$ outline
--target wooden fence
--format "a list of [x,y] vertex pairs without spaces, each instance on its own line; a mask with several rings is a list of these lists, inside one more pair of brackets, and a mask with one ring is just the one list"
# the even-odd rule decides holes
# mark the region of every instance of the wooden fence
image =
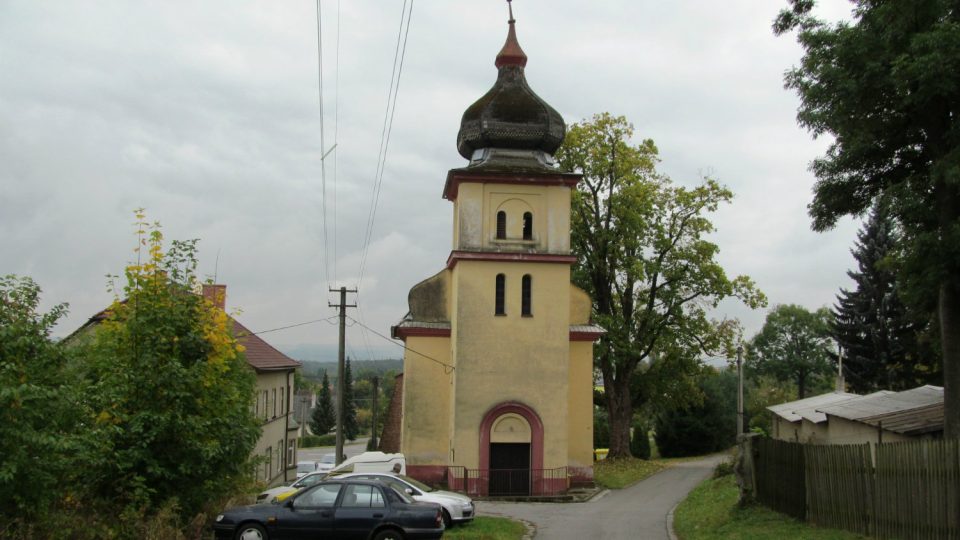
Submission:
[[821,526],[844,529],[878,538],[941,539],[960,540],[960,441],[930,440],[879,444],[867,443],[859,445],[809,445],[764,439],[754,441],[757,501],[776,510]]

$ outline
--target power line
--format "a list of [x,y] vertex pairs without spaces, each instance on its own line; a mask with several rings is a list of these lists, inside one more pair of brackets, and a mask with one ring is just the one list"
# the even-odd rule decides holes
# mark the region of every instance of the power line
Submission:
[[[444,367],[444,373],[449,374],[456,369],[455,366],[449,364],[425,354],[408,347],[404,344],[400,344],[391,338],[384,335],[366,326],[361,322],[354,320],[354,322],[365,328],[374,334],[386,340],[392,344],[399,346],[406,350],[414,353],[438,364]],[[350,316],[346,317],[353,320]]]
[[[338,143],[339,111],[339,68],[341,28],[340,24],[341,16],[341,1],[337,0],[336,36],[335,59],[335,77],[334,112],[334,140],[333,149],[337,149]],[[337,264],[338,254],[337,245],[338,241],[337,224],[337,211],[338,201],[337,178],[337,152],[334,152],[333,157],[333,272],[334,282],[338,280]]]
[[323,60],[322,37],[321,6],[321,0],[316,0],[317,40],[318,72],[318,95],[320,118],[321,172],[322,198],[323,239],[324,251],[324,270],[326,282],[329,288],[331,284],[330,277],[330,254],[328,246],[329,236],[327,224],[327,204],[325,162],[326,155],[325,136],[323,82]]
[[[408,1],[404,0],[399,24],[394,60],[391,72],[391,80],[388,92],[384,123],[382,128],[380,148],[378,152],[378,160],[375,172],[371,201],[363,247],[357,288],[359,289],[363,279],[370,242],[372,235],[386,161],[399,87],[412,15],[413,5],[413,0],[409,0],[409,9],[407,9]],[[406,25],[404,25],[404,16],[406,16]]]
[[326,322],[329,324],[336,324],[330,320],[338,318],[336,316],[332,316],[325,319],[319,319],[298,323],[276,328],[255,332],[247,332],[236,335],[236,338],[239,338],[251,335],[259,335],[272,332],[303,326],[320,322]]

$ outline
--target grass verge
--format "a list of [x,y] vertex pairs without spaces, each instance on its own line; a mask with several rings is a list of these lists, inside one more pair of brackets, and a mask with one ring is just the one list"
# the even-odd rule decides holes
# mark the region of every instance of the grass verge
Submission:
[[594,481],[599,485],[611,489],[620,489],[646,478],[668,466],[670,462],[662,460],[643,460],[634,458],[603,459],[594,463]]
[[719,478],[710,479],[695,488],[677,508],[674,515],[674,527],[679,537],[684,540],[761,540],[765,539],[786,540],[800,539],[807,540],[851,540],[865,538],[850,532],[815,527],[760,506],[741,508],[737,507],[738,491],[733,474]]
[[468,540],[516,540],[522,538],[528,529],[522,523],[507,518],[479,516],[470,522],[462,525],[456,525],[447,529],[444,533],[444,539]]

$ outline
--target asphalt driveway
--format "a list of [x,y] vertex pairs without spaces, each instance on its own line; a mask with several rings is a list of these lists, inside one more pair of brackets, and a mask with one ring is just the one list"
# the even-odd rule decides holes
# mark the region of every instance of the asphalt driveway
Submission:
[[667,517],[669,512],[699,483],[710,476],[716,464],[729,456],[725,454],[710,456],[700,460],[677,464],[625,489],[606,492],[585,503],[521,503],[477,501],[478,515],[506,516],[525,520],[534,523],[537,530],[535,538],[545,540],[612,539],[669,540]]

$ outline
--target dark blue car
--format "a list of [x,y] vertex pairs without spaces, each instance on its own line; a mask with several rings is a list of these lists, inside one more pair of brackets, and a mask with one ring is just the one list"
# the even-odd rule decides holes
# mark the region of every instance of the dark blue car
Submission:
[[377,481],[334,479],[304,489],[279,504],[263,504],[232,508],[218,515],[214,524],[215,538],[219,540],[269,540],[342,539],[346,540],[431,539],[441,538],[444,530],[441,508],[438,504],[419,502]]

